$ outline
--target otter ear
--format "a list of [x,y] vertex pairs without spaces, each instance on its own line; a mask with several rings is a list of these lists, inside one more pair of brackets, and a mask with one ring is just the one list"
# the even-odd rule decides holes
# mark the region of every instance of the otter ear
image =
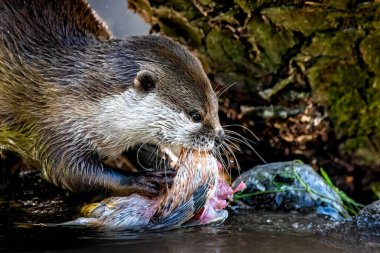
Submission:
[[153,72],[146,70],[142,70],[138,72],[137,75],[134,80],[134,86],[139,89],[143,91],[148,92],[152,90],[156,87],[156,83],[158,79],[158,77]]

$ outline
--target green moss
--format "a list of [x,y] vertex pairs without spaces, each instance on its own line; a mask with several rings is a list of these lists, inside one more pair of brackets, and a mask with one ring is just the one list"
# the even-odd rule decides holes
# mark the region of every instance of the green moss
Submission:
[[252,5],[254,3],[250,3],[250,1],[244,0],[234,0],[234,3],[238,5],[243,11],[245,13],[248,15],[250,15],[252,10],[254,9]]
[[343,10],[348,9],[348,8],[352,3],[354,1],[350,0],[323,0],[323,5],[330,8],[340,9]]
[[[375,77],[370,79],[368,73],[360,67],[357,56],[356,45],[364,36],[363,30],[351,30],[347,31],[339,31],[333,34],[317,34],[312,40],[311,45],[302,47],[302,55],[299,59],[308,59],[310,62],[315,61],[313,65],[306,70],[306,74],[313,91],[313,98],[317,102],[325,105],[334,127],[337,138],[350,138],[340,144],[340,150],[343,155],[347,155],[355,157],[363,163],[369,165],[380,164],[379,159],[380,137],[376,137],[380,132],[380,77]],[[375,58],[380,50],[377,46],[379,40],[378,35],[372,33],[364,39],[360,45],[360,50],[364,60],[371,70],[375,72],[380,70],[379,60]]]
[[[196,19],[195,19],[191,21],[190,20],[190,24],[194,26],[199,28],[199,29],[202,33],[203,38],[205,33],[206,34],[211,28],[206,17],[201,17]],[[199,47],[198,49],[200,49]]]
[[[179,13],[188,20],[192,20],[198,17],[202,16],[196,8],[191,1],[173,0],[166,0],[165,3],[165,7],[167,7],[174,10]],[[162,8],[162,4],[157,3],[155,6],[157,8]]]
[[284,28],[286,30],[288,30],[300,32],[306,36],[308,36],[317,31],[319,31],[333,28],[337,28],[338,22],[334,16],[328,11],[322,9],[307,7],[302,8],[284,7],[273,7],[262,10],[262,14],[269,18],[276,26]]
[[226,12],[220,14],[214,18],[214,22],[222,22],[227,23],[233,25],[239,25],[239,23],[235,18],[234,16],[237,14],[237,11],[233,9],[230,10]]
[[372,81],[371,79],[371,86],[366,89],[365,92],[365,98],[368,104],[368,108],[370,119],[373,125],[374,131],[376,133],[380,133],[380,77],[376,76]]
[[249,7],[252,12],[255,10],[262,8],[264,6],[281,6],[286,5],[284,6],[296,5],[300,5],[306,1],[304,0],[235,0],[233,1],[243,9],[245,8],[244,5]]
[[326,57],[321,57],[312,67],[307,70],[307,76],[313,91],[314,100],[319,103],[326,105],[330,116],[334,124],[336,133],[338,137],[359,135],[365,135],[371,133],[373,129],[373,121],[371,121],[367,105],[360,93],[365,87],[367,75],[357,64],[349,64],[342,60],[333,60]]
[[141,16],[143,17],[146,22],[153,23],[152,19],[153,19],[152,7],[151,6],[149,0],[128,0],[128,8],[135,10],[133,11],[138,11]]
[[344,88],[340,87],[335,87],[329,90],[329,104],[328,108],[330,117],[335,125],[335,131],[338,137],[339,138],[345,136],[352,136],[364,134],[369,134],[372,130],[371,124],[367,125],[366,123],[371,123],[368,120],[366,111],[367,111],[366,105],[357,90],[344,91]]
[[232,72],[237,69],[236,68],[233,63],[232,65],[230,59],[226,57],[227,54],[224,49],[224,41],[228,40],[227,36],[229,36],[225,33],[214,29],[207,34],[206,41],[206,48],[208,54],[212,61],[211,65],[215,67],[213,68],[217,68],[222,72]]
[[380,135],[372,136],[373,137],[361,136],[357,137],[346,140],[343,144],[340,145],[340,150],[342,154],[353,157],[362,161],[362,163],[372,165],[380,165],[380,157],[379,155],[380,151],[379,147],[380,141]]
[[199,0],[197,1],[200,5],[205,6],[212,8],[216,6],[216,5],[215,1],[211,0]]
[[228,36],[224,36],[222,41],[223,49],[226,54],[234,64],[240,68],[244,68],[244,64],[246,61],[246,57],[245,47],[242,43],[241,41],[232,38]]
[[343,58],[351,62],[356,60],[356,56],[355,47],[357,42],[360,38],[364,37],[364,32],[359,30],[349,30],[345,31],[338,31],[332,34],[320,33],[313,37],[310,46],[304,46],[301,53],[314,57],[327,56]]
[[[315,64],[306,71],[309,82],[313,90],[313,96],[316,102],[323,104],[327,107],[329,115],[333,123],[337,137],[366,136],[380,131],[380,79],[376,78],[372,81],[373,85],[367,88],[368,75],[365,70],[361,69],[358,60],[355,47],[359,40],[364,37],[364,32],[360,30],[350,30],[348,31],[339,31],[333,34],[317,34],[312,40],[310,46],[303,46],[301,59],[305,59],[307,55],[310,59],[318,59]],[[365,156],[365,145],[362,139],[354,139],[343,148],[345,154],[355,150]],[[373,156],[368,151],[368,161],[373,160],[370,156]]]
[[233,72],[219,72],[215,74],[215,80],[218,82],[223,83],[228,85],[231,84],[235,84],[230,88],[240,90],[246,86],[247,81],[248,77],[243,73]]
[[[249,35],[248,40],[252,46],[251,51],[257,55],[251,58],[257,64],[262,67],[265,74],[272,73],[277,71],[283,60],[284,56],[290,48],[294,47],[297,41],[294,37],[292,32],[286,31],[285,30],[279,31],[274,30],[269,24],[264,23],[260,20],[253,18],[247,25],[247,31]],[[258,48],[261,48],[260,52]]]
[[376,198],[379,199],[380,199],[380,182],[379,181],[372,183],[370,186],[371,190],[373,191]]
[[372,31],[369,35],[364,38],[360,45],[360,51],[364,61],[368,66],[372,72],[376,73],[380,73],[380,31],[376,30]]
[[187,19],[180,13],[172,9],[165,7],[161,7],[154,10],[155,15],[160,19],[162,29],[165,34],[171,37],[175,37],[184,40],[184,43],[189,43],[193,47],[197,47],[201,46],[202,38],[202,34],[200,30],[195,26],[191,25]]

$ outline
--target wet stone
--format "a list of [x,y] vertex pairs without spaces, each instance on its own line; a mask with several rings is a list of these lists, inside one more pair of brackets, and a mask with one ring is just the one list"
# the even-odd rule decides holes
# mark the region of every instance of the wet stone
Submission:
[[316,173],[311,166],[296,161],[292,162],[283,162],[273,163],[257,166],[239,176],[231,186],[235,187],[242,181],[248,186],[243,192],[234,197],[236,201],[242,205],[251,207],[255,209],[261,209],[275,211],[288,211],[295,210],[304,213],[314,213],[323,215],[335,220],[339,220],[349,216],[338,194],[325,182],[323,178]]
[[364,242],[375,241],[379,242],[380,230],[380,201],[376,201],[366,207],[360,211],[358,215],[344,220],[343,221],[327,225],[321,229],[321,234],[329,238],[347,241],[357,242],[361,241]]

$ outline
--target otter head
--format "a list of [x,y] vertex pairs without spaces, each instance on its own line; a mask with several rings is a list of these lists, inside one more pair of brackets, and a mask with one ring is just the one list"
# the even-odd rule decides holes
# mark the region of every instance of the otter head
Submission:
[[136,71],[133,75],[133,84],[122,93],[102,101],[102,113],[98,115],[107,131],[104,135],[105,139],[105,146],[110,147],[132,146],[142,143],[149,143],[161,146],[175,146],[206,151],[212,149],[223,141],[224,133],[218,118],[218,105],[217,98],[207,77],[199,61],[187,50],[174,41],[157,36],[141,36],[133,37],[127,41],[128,56],[130,61],[134,63]]

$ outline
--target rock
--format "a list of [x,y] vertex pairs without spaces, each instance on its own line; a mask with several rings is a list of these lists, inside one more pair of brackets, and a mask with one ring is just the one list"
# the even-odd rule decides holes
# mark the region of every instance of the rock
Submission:
[[244,204],[252,207],[256,209],[261,209],[277,211],[287,211],[296,210],[303,213],[315,213],[329,216],[334,220],[339,220],[349,216],[338,194],[325,182],[323,178],[316,173],[310,166],[296,161],[291,162],[280,162],[261,165],[255,167],[239,176],[231,186],[236,187],[239,183],[244,182],[248,187],[234,199],[240,199]]
[[356,216],[348,218],[336,223],[325,225],[320,231],[323,236],[333,239],[340,240],[356,242],[380,242],[380,201],[376,201],[371,204],[367,206],[359,212]]

